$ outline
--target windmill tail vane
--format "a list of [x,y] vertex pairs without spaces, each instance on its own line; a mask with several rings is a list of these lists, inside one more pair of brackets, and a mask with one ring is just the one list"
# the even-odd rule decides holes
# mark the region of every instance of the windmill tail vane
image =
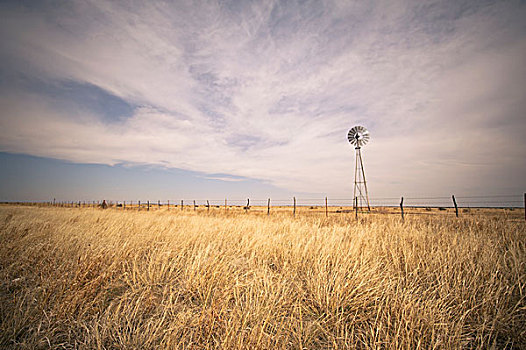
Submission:
[[364,126],[355,126],[348,131],[348,141],[355,146],[356,155],[355,156],[354,188],[353,195],[353,205],[355,209],[367,207],[370,212],[370,205],[365,174],[362,155],[361,152],[361,148],[369,141],[370,137],[369,131]]

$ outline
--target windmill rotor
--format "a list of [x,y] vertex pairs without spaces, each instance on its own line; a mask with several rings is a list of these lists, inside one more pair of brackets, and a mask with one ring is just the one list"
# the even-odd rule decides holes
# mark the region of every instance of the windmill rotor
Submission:
[[348,141],[353,145],[359,148],[365,145],[369,141],[370,137],[369,131],[364,127],[362,126],[355,126],[349,130],[348,135]]

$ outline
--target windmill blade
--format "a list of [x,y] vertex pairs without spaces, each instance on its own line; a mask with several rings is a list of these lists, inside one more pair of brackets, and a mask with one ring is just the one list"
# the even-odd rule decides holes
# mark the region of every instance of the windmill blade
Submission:
[[357,140],[355,138],[356,133],[353,127],[348,133],[348,140],[351,144],[356,145]]

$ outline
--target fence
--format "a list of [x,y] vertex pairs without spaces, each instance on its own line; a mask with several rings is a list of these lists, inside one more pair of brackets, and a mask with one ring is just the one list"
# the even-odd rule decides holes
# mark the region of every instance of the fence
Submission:
[[474,210],[482,208],[499,208],[509,210],[524,208],[524,217],[526,221],[526,193],[519,195],[456,196],[428,197],[400,197],[370,198],[371,210],[354,205],[356,199],[342,198],[301,198],[294,197],[287,199],[274,199],[270,198],[262,199],[192,199],[144,201],[120,201],[116,200],[100,201],[59,201],[55,200],[47,202],[8,202],[14,204],[67,207],[99,207],[103,206],[126,210],[157,210],[162,208],[168,210],[177,209],[181,210],[208,211],[221,209],[226,211],[234,209],[242,209],[245,213],[254,212],[270,214],[275,211],[291,211],[293,216],[297,215],[300,210],[305,210],[322,212],[327,216],[331,213],[352,213],[356,216],[363,213],[399,214],[403,220],[405,215],[420,214],[434,214],[442,212],[453,213],[457,216],[469,214]]

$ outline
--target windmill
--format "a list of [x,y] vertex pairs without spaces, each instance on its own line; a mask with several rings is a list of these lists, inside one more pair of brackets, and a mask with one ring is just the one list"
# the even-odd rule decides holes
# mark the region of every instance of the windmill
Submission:
[[356,154],[355,158],[354,187],[353,201],[355,209],[367,206],[367,207],[370,212],[370,206],[365,175],[361,153],[361,147],[367,143],[370,137],[369,132],[364,126],[355,126],[348,131],[348,141],[355,146]]

